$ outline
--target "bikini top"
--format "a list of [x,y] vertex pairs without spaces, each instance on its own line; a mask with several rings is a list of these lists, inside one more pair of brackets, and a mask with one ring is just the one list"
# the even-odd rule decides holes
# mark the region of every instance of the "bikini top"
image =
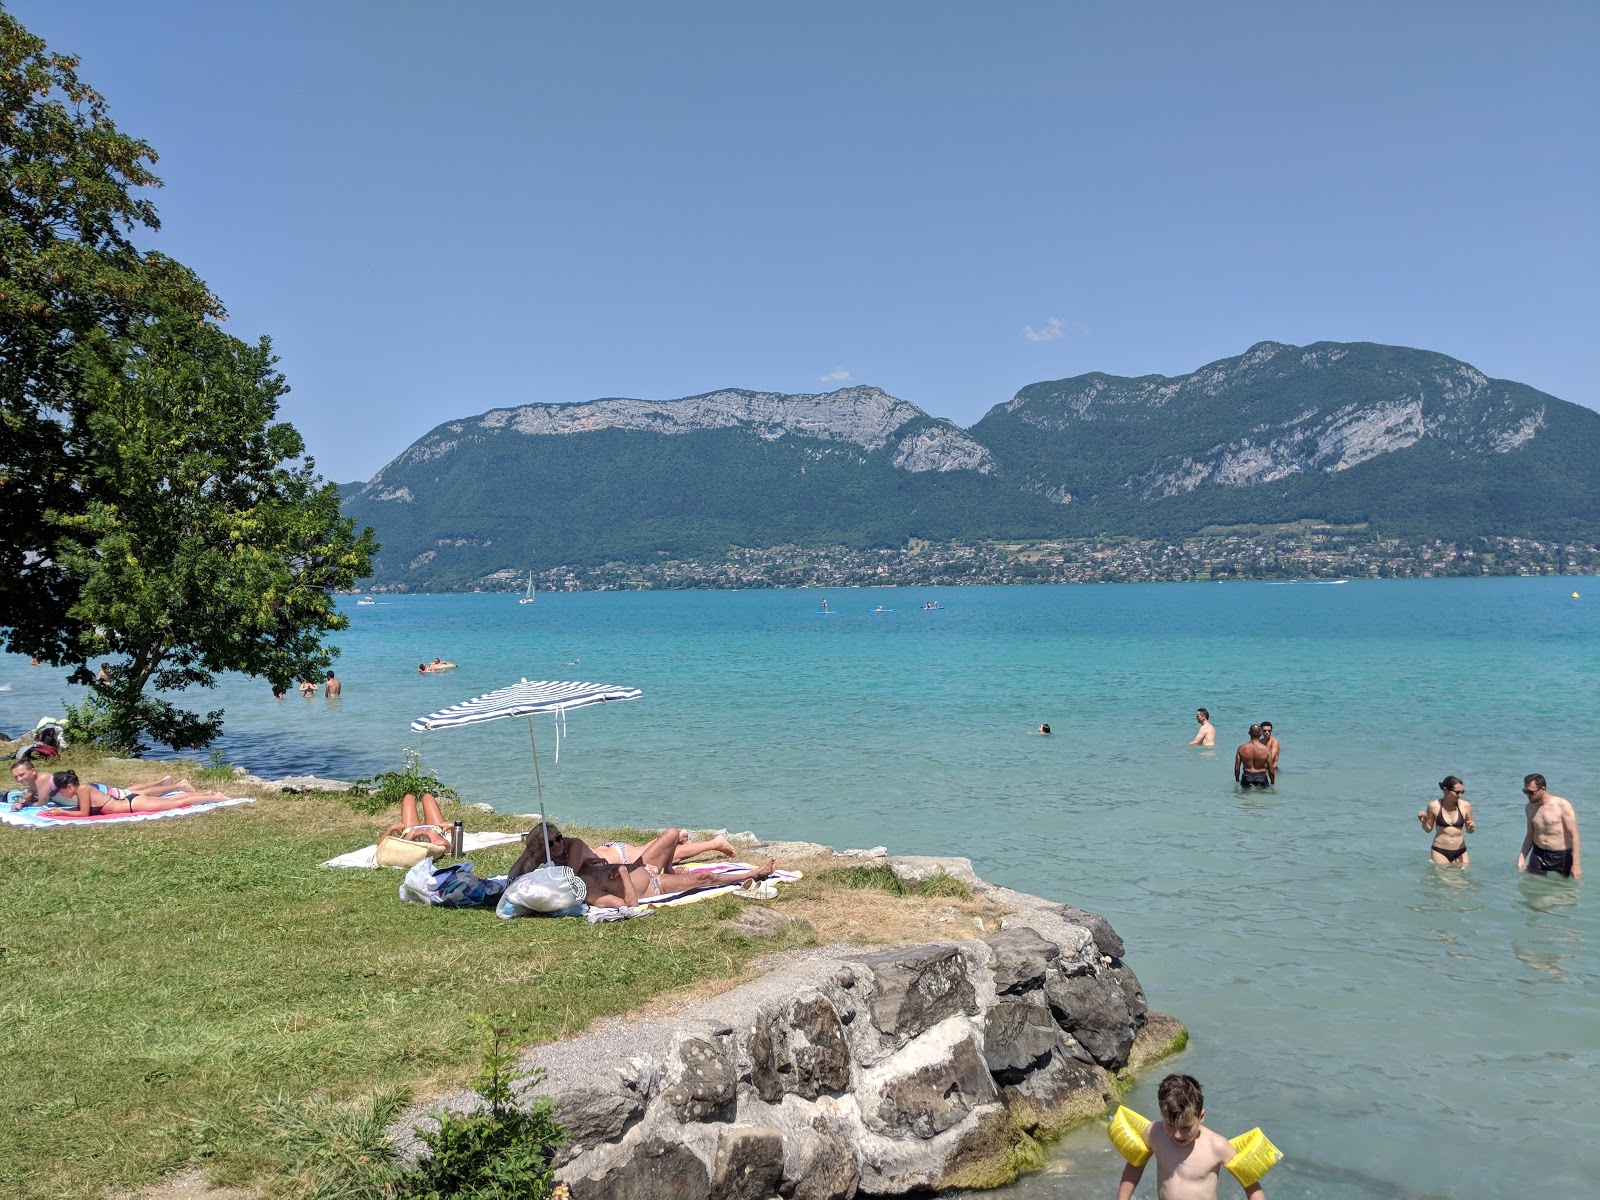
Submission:
[[1464,813],[1458,808],[1457,812],[1458,820],[1454,822],[1447,821],[1445,812],[1442,808],[1436,821],[1436,828],[1447,829],[1464,828],[1466,821]]

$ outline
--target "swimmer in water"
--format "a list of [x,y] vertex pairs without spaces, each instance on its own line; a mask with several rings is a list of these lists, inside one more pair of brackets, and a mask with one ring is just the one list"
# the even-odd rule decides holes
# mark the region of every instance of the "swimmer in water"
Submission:
[[1441,796],[1431,801],[1417,816],[1424,830],[1434,834],[1431,850],[1431,860],[1435,865],[1465,867],[1468,863],[1466,834],[1475,832],[1475,825],[1470,804],[1464,800],[1464,783],[1457,777],[1450,775],[1439,783]]

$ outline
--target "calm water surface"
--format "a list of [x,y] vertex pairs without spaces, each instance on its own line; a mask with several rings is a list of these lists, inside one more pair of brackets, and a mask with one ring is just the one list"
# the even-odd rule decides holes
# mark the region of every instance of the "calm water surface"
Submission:
[[[1596,914],[1582,883],[1517,876],[1522,774],[1541,770],[1591,833],[1600,781],[1600,584],[1590,578],[1357,582],[1341,585],[1212,584],[828,591],[836,616],[813,616],[822,592],[552,594],[520,607],[513,596],[397,597],[349,610],[338,701],[272,700],[264,683],[230,679],[195,706],[227,708],[226,756],[263,774],[314,771],[348,779],[396,764],[407,745],[467,797],[521,813],[534,807],[526,728],[508,722],[423,736],[408,733],[409,719],[520,678],[575,678],[640,686],[643,700],[572,713],[557,752],[554,720],[535,723],[551,815],[599,823],[678,823],[914,853],[966,854],[986,878],[1106,913],[1123,936],[1153,1006],[1184,1019],[1194,1040],[1177,1064],[1207,1085],[1211,1125],[1229,1135],[1260,1123],[1289,1156],[1267,1180],[1272,1198],[1520,1196],[1532,1178],[1547,1195],[1594,1195],[1600,1177]],[[1018,1200],[1112,1195],[1121,1161],[1093,1129],[1063,1142],[1047,1171],[1011,1191]],[[1479,823],[1466,873],[1432,868],[1415,814],[1447,772],[1463,777]],[[13,733],[74,695],[59,673],[0,657],[0,728]],[[1232,746],[1259,719],[1272,719],[1285,749],[1276,793],[1239,796],[1231,784]],[[1222,743],[1215,752],[1188,748],[1196,705],[1210,708]],[[462,664],[453,673],[419,676],[415,664],[438,654]],[[1128,1103],[1153,1114],[1155,1076]]]

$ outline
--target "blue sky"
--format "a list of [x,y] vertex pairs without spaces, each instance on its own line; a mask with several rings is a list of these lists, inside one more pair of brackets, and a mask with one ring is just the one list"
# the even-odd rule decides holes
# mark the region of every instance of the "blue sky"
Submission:
[[933,0],[786,3],[416,2],[409,0],[9,0],[7,8],[55,49],[81,55],[80,75],[108,96],[115,121],[159,151],[161,247],[199,271],[226,303],[237,336],[271,335],[293,389],[282,407],[330,479],[364,479],[438,422],[500,406],[621,396],[668,399],[729,386],[802,393],[869,383],[966,427],[1028,383],[1092,371],[1179,374],[1262,341],[1370,340],[1435,349],[1589,407],[1600,407],[1600,11],[1595,3],[943,3]]

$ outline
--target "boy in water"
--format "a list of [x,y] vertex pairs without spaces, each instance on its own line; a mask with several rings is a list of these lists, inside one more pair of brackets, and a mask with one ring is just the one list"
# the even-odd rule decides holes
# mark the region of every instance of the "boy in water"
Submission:
[[[1157,1200],[1215,1200],[1220,1169],[1235,1157],[1235,1149],[1227,1139],[1203,1126],[1205,1114],[1203,1094],[1199,1082],[1189,1075],[1173,1074],[1163,1079],[1157,1092],[1162,1121],[1150,1125],[1145,1138],[1155,1157],[1158,1173]],[[1116,1200],[1131,1200],[1145,1167],[1129,1164],[1124,1168]],[[1257,1182],[1244,1190],[1249,1200],[1266,1200],[1264,1191]]]

